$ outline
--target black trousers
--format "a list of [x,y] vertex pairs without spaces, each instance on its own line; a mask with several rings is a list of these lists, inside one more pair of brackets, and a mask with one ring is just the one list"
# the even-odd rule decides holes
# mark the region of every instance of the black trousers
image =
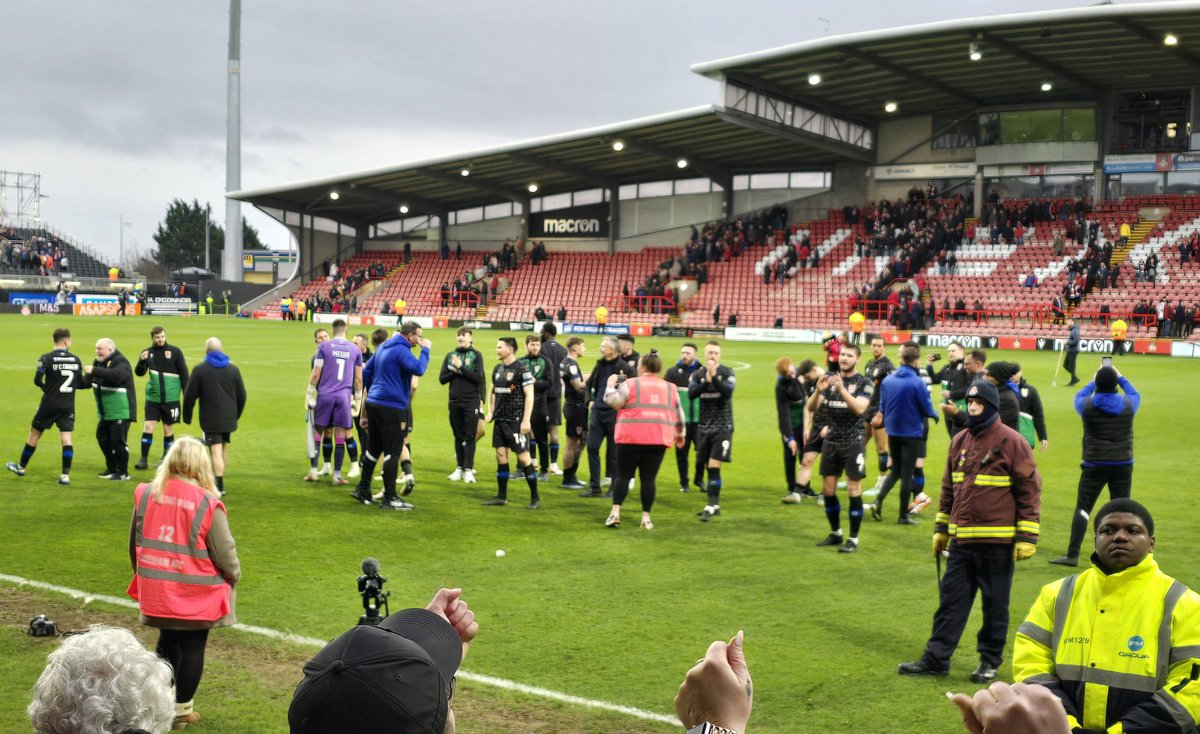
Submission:
[[542,472],[547,472],[549,465],[548,431],[549,423],[548,407],[544,399],[536,400],[531,411],[531,430],[537,459]]
[[362,466],[361,478],[358,487],[359,494],[370,494],[370,483],[377,463],[383,461],[382,473],[384,486],[384,497],[390,499],[396,497],[395,489],[400,455],[403,448],[406,432],[408,411],[367,402],[366,409],[368,428],[369,450],[363,453],[361,460]]
[[193,700],[202,676],[207,639],[209,630],[170,630],[162,629],[156,647],[156,653],[170,664],[174,672],[176,694],[176,703],[185,703]]
[[106,467],[106,473],[114,473],[127,474],[129,455],[127,444],[127,436],[129,428],[129,421],[125,420],[109,421],[98,421],[96,432],[96,437],[100,448],[105,457]]
[[1077,499],[1072,518],[1071,533],[1067,551],[1068,556],[1078,556],[1089,524],[1089,517],[1104,486],[1108,486],[1110,499],[1130,498],[1133,464],[1118,466],[1082,467],[1077,492]]
[[1076,364],[1078,356],[1078,352],[1073,350],[1068,349],[1064,357],[1064,361],[1063,366],[1067,373],[1071,375],[1072,380],[1078,379],[1076,372]]
[[888,436],[888,443],[891,465],[875,501],[876,507],[880,507],[897,481],[901,484],[900,506],[898,516],[902,519],[907,517],[909,502],[913,495],[913,486],[916,464],[925,440],[919,439]]
[[613,483],[613,503],[620,506],[627,497],[630,481],[636,472],[640,478],[640,498],[643,512],[651,512],[656,494],[656,477],[664,457],[667,447],[655,445],[622,444],[617,455],[617,466],[616,477]]
[[795,453],[791,452],[786,442],[782,443],[782,454],[787,492],[793,492],[796,486],[796,479],[797,467],[802,460],[804,445],[804,430],[802,426],[792,426],[793,435],[795,439],[797,449]]
[[456,466],[464,469],[473,469],[475,454],[477,429],[479,417],[478,410],[475,406],[466,406],[450,404],[448,410],[450,425],[455,443]]
[[939,605],[934,618],[932,633],[922,659],[930,667],[943,670],[948,668],[950,659],[958,644],[969,617],[976,593],[982,596],[982,626],[978,632],[976,648],[981,661],[997,667],[1001,664],[1009,622],[1009,601],[1014,569],[1012,544],[971,543],[965,544],[951,543],[948,563],[939,587]]
[[[675,455],[679,477],[680,487],[684,488],[688,487],[689,477],[689,451],[695,450],[698,428],[698,423],[686,423],[685,442],[682,448],[675,448]],[[704,468],[701,464],[697,453],[695,460],[694,476],[698,487],[701,486]]]
[[616,411],[609,409],[598,409],[594,406],[590,413],[587,441],[588,467],[590,475],[589,486],[594,489],[599,488],[601,479],[600,452],[602,446],[607,440],[608,448],[606,456],[606,474],[610,476],[615,475],[615,466],[618,452],[614,440],[616,417]]

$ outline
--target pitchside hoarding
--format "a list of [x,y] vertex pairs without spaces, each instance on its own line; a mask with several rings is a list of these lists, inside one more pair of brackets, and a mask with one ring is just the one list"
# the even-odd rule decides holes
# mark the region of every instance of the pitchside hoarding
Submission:
[[596,204],[529,214],[529,238],[534,239],[608,239],[610,230],[609,215],[609,204]]

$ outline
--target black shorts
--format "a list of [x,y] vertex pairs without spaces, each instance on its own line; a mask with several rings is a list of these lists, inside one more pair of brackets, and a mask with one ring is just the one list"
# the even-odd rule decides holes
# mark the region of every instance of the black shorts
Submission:
[[227,444],[231,442],[231,433],[227,432],[221,433],[210,433],[206,432],[204,435],[204,441],[205,445],[210,446],[221,444]]
[[181,414],[180,403],[176,402],[162,404],[151,402],[146,402],[145,407],[145,421],[161,422],[165,425],[173,425],[179,422]]
[[732,431],[724,431],[711,433],[700,430],[697,439],[697,457],[704,461],[715,460],[725,463],[732,462]]
[[810,432],[809,441],[804,444],[801,454],[814,453],[821,453],[824,441],[820,434],[819,430]]
[[413,412],[411,406],[406,411],[405,423],[403,431],[403,435],[406,437],[412,433],[414,429],[413,420]]
[[52,426],[57,427],[60,432],[71,432],[74,428],[75,414],[73,410],[68,411],[50,407],[40,406],[31,423],[32,428],[40,432],[44,432]]
[[529,453],[529,437],[520,432],[520,423],[496,421],[493,423],[492,442],[494,448],[507,448],[517,454]]
[[864,445],[861,441],[848,446],[837,446],[829,442],[825,442],[822,451],[819,472],[822,477],[831,476],[840,476],[844,473],[848,480],[862,480],[866,474]]
[[567,438],[572,438],[581,439],[586,435],[588,428],[588,409],[586,404],[580,403],[566,403],[563,409],[563,413],[565,421]]
[[563,414],[561,397],[554,397],[548,396],[546,400],[547,404],[548,417],[547,421],[549,425],[554,426],[562,425],[563,419]]

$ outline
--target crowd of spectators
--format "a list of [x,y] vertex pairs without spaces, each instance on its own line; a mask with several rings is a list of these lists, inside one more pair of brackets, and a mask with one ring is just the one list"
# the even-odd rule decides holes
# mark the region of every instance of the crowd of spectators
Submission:
[[[316,291],[303,300],[309,312],[338,313],[356,313],[358,309],[358,298],[355,292],[369,281],[382,278],[386,273],[386,268],[382,262],[377,261],[365,267],[359,267],[345,273],[338,261],[327,258],[322,265],[324,277],[329,286],[324,292]],[[296,295],[292,294],[292,299],[296,300]]]
[[20,233],[11,228],[0,229],[0,267],[7,271],[25,274],[48,276],[68,270],[70,266],[70,258],[64,247],[57,241],[38,235],[22,239]]

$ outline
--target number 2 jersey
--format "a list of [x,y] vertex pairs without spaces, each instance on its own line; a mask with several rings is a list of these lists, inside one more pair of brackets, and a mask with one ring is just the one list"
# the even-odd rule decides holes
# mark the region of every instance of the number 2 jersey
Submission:
[[66,350],[57,349],[42,355],[39,358],[34,380],[35,385],[42,389],[41,408],[69,412],[73,412],[75,408],[75,390],[89,387],[89,381],[84,372],[80,358]]

